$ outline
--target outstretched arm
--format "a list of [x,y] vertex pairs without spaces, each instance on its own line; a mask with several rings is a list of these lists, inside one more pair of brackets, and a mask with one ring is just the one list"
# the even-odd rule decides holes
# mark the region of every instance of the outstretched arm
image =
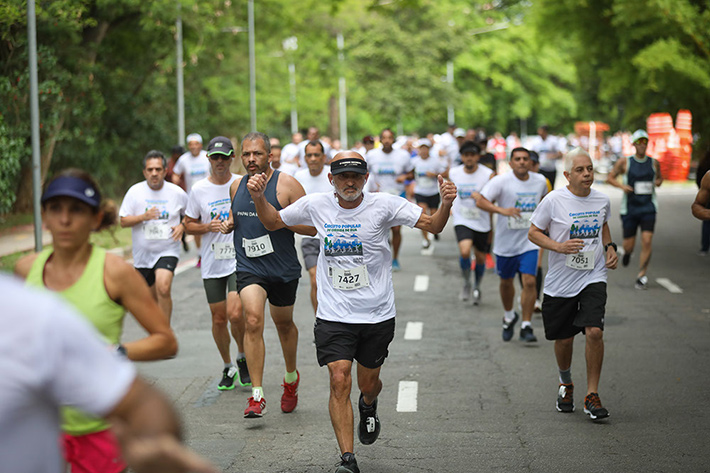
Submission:
[[423,212],[414,227],[432,233],[439,234],[445,226],[448,220],[453,202],[457,195],[457,189],[454,183],[450,181],[444,181],[441,174],[437,176],[439,184],[439,189],[442,199],[442,204],[433,215],[430,216]]

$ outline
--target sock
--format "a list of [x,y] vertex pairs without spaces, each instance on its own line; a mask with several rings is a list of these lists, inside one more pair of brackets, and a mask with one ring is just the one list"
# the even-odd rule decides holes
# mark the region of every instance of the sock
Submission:
[[475,268],[475,275],[476,287],[479,287],[480,283],[485,272],[485,263],[481,264],[476,263]]
[[506,322],[511,322],[515,317],[515,315],[514,310],[511,310],[507,311],[507,309],[504,313],[504,318]]
[[291,373],[287,372],[286,373],[284,377],[284,382],[288,384],[292,384],[298,380],[298,374],[297,370],[292,371]]
[[465,258],[461,257],[459,258],[460,262],[460,265],[463,277],[466,284],[470,284],[471,265],[471,261],[470,258]]
[[527,327],[531,327],[531,322],[527,321],[523,321],[521,324],[521,329],[523,329]]
[[240,351],[237,355],[236,359],[238,360],[243,359],[245,359],[246,358],[245,353],[241,352]]
[[233,363],[229,362],[230,363],[224,363],[224,368],[227,369],[233,366]]
[[559,370],[559,380],[561,384],[572,384],[571,369],[572,368],[565,370]]
[[543,279],[543,272],[541,267],[537,267],[536,282],[536,290],[537,298],[540,299]]
[[263,388],[261,387],[253,387],[252,390],[252,397],[253,397],[255,401],[259,402],[263,397],[264,393],[263,392]]

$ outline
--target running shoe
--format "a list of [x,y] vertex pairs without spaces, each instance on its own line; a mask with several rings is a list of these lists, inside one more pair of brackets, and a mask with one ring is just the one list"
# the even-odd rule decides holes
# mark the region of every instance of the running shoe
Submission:
[[622,264],[625,268],[626,267],[629,265],[631,256],[631,253],[624,253],[622,259]]
[[234,389],[234,379],[237,372],[237,368],[233,365],[228,368],[224,368],[223,373],[222,379],[218,385],[218,390],[230,390]]
[[481,300],[481,291],[477,288],[476,287],[473,291],[472,300],[473,298],[473,304],[477,306],[478,305],[480,304]]
[[201,268],[201,257],[199,257],[196,265],[196,268]]
[[641,276],[643,277],[638,278],[635,283],[635,288],[638,289],[643,290],[647,289],[648,279],[646,276]]
[[468,301],[471,295],[471,286],[469,283],[465,283],[463,286],[461,291],[459,295],[459,299],[462,301]]
[[245,358],[241,358],[236,360],[236,364],[238,371],[238,381],[241,386],[251,386],[251,380],[246,360]]
[[341,461],[336,470],[335,473],[360,473],[354,454],[349,452],[345,453],[341,456]]
[[440,237],[438,233],[437,235],[435,232],[434,237],[434,239],[437,241],[439,241]]
[[573,397],[574,387],[573,382],[569,384],[561,384],[559,385],[557,401],[556,402],[556,408],[559,412],[568,413],[574,412],[575,407]]
[[533,332],[533,330],[531,326],[526,326],[528,327],[521,328],[520,332],[519,341],[522,341],[530,343],[533,342],[537,342],[537,339]]
[[538,313],[542,312],[542,302],[538,299],[535,300],[534,308],[534,312]]
[[266,400],[262,397],[260,401],[255,401],[253,397],[248,398],[248,405],[244,412],[244,418],[261,418],[266,412]]
[[363,395],[361,392],[358,405],[360,416],[360,420],[358,428],[358,436],[361,443],[365,445],[370,445],[376,441],[380,432],[380,423],[377,412],[377,401],[376,399],[370,407],[365,404]]
[[514,332],[514,325],[519,321],[519,316],[517,312],[514,312],[514,318],[510,322],[506,322],[505,318],[503,318],[503,330],[502,335],[503,341],[509,341],[512,339]]
[[285,379],[282,385],[284,389],[281,400],[281,410],[285,413],[289,413],[293,411],[296,407],[298,400],[298,388],[300,380],[300,375],[297,370],[297,380],[292,383],[286,383]]
[[589,393],[585,398],[585,405],[584,410],[585,414],[589,415],[592,420],[598,420],[606,418],[610,415],[607,409],[602,406],[598,393]]
[[397,259],[393,259],[392,262],[392,271],[395,272],[399,272],[401,269],[400,265]]
[[431,244],[429,240],[425,239],[423,239],[422,242],[422,247],[423,249],[427,249],[429,248]]

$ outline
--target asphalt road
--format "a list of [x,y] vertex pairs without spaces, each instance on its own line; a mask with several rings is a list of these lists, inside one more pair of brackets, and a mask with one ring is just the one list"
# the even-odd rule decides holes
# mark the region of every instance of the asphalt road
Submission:
[[[378,402],[383,432],[373,446],[355,445],[356,455],[362,473],[490,471],[523,472],[642,472],[708,471],[709,412],[705,405],[710,388],[710,303],[707,297],[710,258],[697,256],[701,226],[689,213],[695,190],[692,186],[667,186],[659,191],[660,209],[647,291],[633,289],[638,258],[636,253],[629,267],[610,272],[605,336],[606,352],[599,395],[612,416],[604,423],[592,423],[582,411],[585,387],[584,339],[577,337],[572,371],[577,409],[573,414],[559,414],[554,407],[558,382],[551,342],[545,341],[540,316],[534,316],[533,324],[539,343],[501,342],[501,311],[497,276],[489,269],[483,283],[483,304],[477,308],[457,301],[460,284],[457,249],[450,224],[430,254],[421,254],[419,231],[405,229],[400,272],[393,275],[398,308],[397,334],[382,372],[384,387]],[[328,370],[317,366],[312,338],[313,316],[308,297],[308,277],[301,279],[294,317],[300,331],[299,368],[302,377],[298,409],[289,415],[279,410],[283,364],[274,326],[267,320],[265,385],[268,413],[260,420],[242,418],[250,390],[216,391],[222,367],[210,332],[210,317],[198,269],[189,268],[175,278],[173,325],[180,341],[180,353],[175,360],[141,364],[139,370],[170,396],[183,416],[189,445],[227,472],[334,472],[339,453],[327,412]],[[619,192],[602,185],[597,187],[612,196],[612,235],[620,245]],[[404,339],[408,323],[421,323],[421,339]],[[416,397],[399,395],[400,382],[416,382]],[[125,339],[139,338],[142,330],[130,320],[126,327]],[[662,278],[676,285],[683,293],[673,293],[655,280]],[[355,404],[358,394],[354,387],[352,398]]]

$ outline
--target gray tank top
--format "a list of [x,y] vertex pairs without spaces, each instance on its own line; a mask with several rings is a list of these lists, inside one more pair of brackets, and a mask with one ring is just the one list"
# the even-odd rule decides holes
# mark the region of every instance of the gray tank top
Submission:
[[[237,272],[247,272],[268,280],[287,282],[300,278],[301,269],[294,242],[294,233],[286,228],[275,231],[267,231],[258,218],[253,201],[246,187],[249,175],[245,175],[241,180],[232,202],[232,211],[234,219],[234,245],[236,252]],[[266,200],[278,210],[282,209],[276,196],[277,183],[281,172],[275,169],[272,176],[268,182],[265,191]],[[258,256],[253,256],[268,250],[269,241],[273,248],[272,252]],[[248,251],[252,256],[247,256]]]

